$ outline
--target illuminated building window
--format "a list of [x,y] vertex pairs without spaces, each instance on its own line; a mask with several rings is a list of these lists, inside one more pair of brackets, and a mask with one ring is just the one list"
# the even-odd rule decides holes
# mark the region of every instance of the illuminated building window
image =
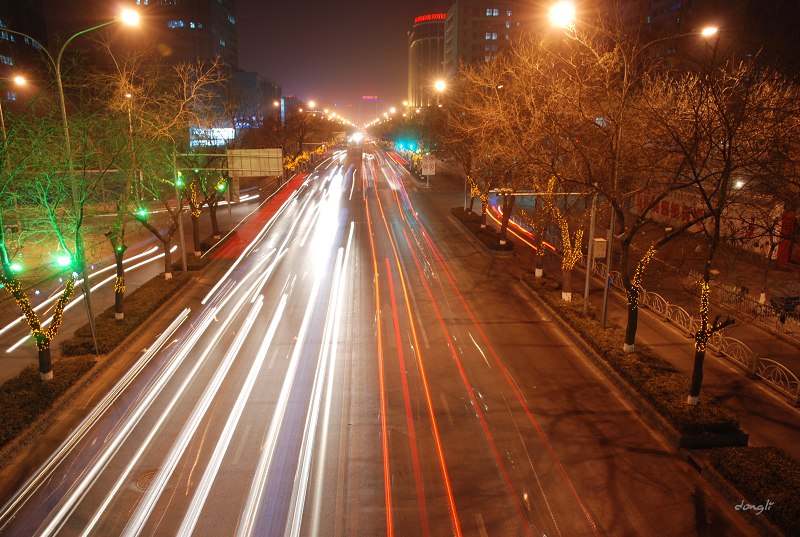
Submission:
[[235,19],[232,15],[228,15],[228,20],[231,24],[235,24],[236,23]]
[[169,20],[167,24],[169,28],[182,28],[185,26],[184,21],[180,20]]
[[512,10],[508,9],[506,13],[507,16],[510,17],[512,16]]
[[6,94],[6,100],[9,101],[16,101],[17,97],[17,95],[15,91],[7,91]]
[[488,31],[485,35],[485,39],[488,40],[492,39],[491,38],[491,33],[489,32]]
[[11,57],[4,55],[0,54],[0,62],[7,65],[14,65],[13,59]]
[[226,43],[224,39],[220,39],[219,42],[220,45],[224,47],[226,46]]
[[506,29],[510,29],[511,28],[511,24],[510,21],[506,21],[505,23],[505,27]]
[[486,16],[489,17],[495,16],[499,16],[499,9],[495,8],[486,8]]

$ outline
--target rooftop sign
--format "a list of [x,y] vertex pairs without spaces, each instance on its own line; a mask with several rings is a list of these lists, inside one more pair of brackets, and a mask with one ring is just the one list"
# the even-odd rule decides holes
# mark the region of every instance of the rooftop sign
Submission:
[[442,21],[446,20],[446,13],[435,13],[433,14],[428,14],[419,16],[414,19],[414,24],[431,21]]

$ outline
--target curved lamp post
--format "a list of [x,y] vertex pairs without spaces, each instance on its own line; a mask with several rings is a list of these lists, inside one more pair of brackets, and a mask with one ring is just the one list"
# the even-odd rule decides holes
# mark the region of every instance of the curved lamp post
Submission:
[[[709,26],[698,31],[666,36],[647,42],[633,52],[630,57],[623,53],[623,88],[622,101],[626,99],[630,67],[643,51],[655,44],[666,41],[689,36],[700,36],[704,38],[712,37],[718,33],[718,27]],[[549,13],[549,19],[553,26],[567,30],[567,34],[575,32],[575,24],[577,20],[575,6],[570,0],[562,0],[551,6]],[[610,286],[611,267],[613,258],[613,244],[616,212],[612,209],[607,251],[608,251],[607,272],[601,311],[601,326],[605,329],[607,316],[608,294]],[[621,137],[622,129],[618,126],[616,131],[615,152],[612,175],[612,187],[615,188],[618,182],[619,174],[619,163],[621,147]],[[590,261],[587,255],[587,272],[588,274]],[[589,239],[590,245],[594,238],[592,235]],[[580,40],[573,36],[569,36],[573,39]]]
[[[73,202],[77,215],[79,214],[80,204],[79,185],[74,173],[74,167],[65,98],[62,80],[61,63],[66,48],[75,38],[116,23],[120,23],[130,26],[137,26],[140,20],[140,16],[135,10],[123,9],[120,13],[119,17],[92,27],[80,31],[72,35],[61,45],[55,57],[37,40],[30,35],[4,27],[4,31],[29,39],[43,52],[54,72],[62,119],[68,163],[68,173],[70,178]],[[83,278],[82,287],[96,353],[99,353],[97,345],[96,332],[90,297],[90,289],[83,251],[83,238],[81,232],[76,227],[76,256],[77,268]]]

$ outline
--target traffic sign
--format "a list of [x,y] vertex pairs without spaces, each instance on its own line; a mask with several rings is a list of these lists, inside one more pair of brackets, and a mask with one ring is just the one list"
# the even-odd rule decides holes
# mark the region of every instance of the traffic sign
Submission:
[[428,155],[423,156],[422,163],[422,175],[426,176],[430,176],[435,175],[435,157]]

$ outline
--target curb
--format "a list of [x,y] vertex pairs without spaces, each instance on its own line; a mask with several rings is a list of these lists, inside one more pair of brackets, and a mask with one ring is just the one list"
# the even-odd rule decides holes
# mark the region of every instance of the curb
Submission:
[[[686,454],[688,464],[697,470],[701,477],[728,501],[734,506],[743,501],[747,503],[756,504],[747,498],[721,475],[716,470],[713,465],[706,461],[696,453],[680,450]],[[764,516],[744,511],[740,514],[745,517],[746,521],[758,531],[762,536],[769,537],[784,537],[785,533],[778,528],[770,519]]]
[[514,257],[514,250],[493,250],[489,248],[479,239],[475,235],[463,222],[451,213],[449,215],[451,219],[458,223],[461,228],[467,233],[471,241],[490,256],[500,258],[510,258]]

